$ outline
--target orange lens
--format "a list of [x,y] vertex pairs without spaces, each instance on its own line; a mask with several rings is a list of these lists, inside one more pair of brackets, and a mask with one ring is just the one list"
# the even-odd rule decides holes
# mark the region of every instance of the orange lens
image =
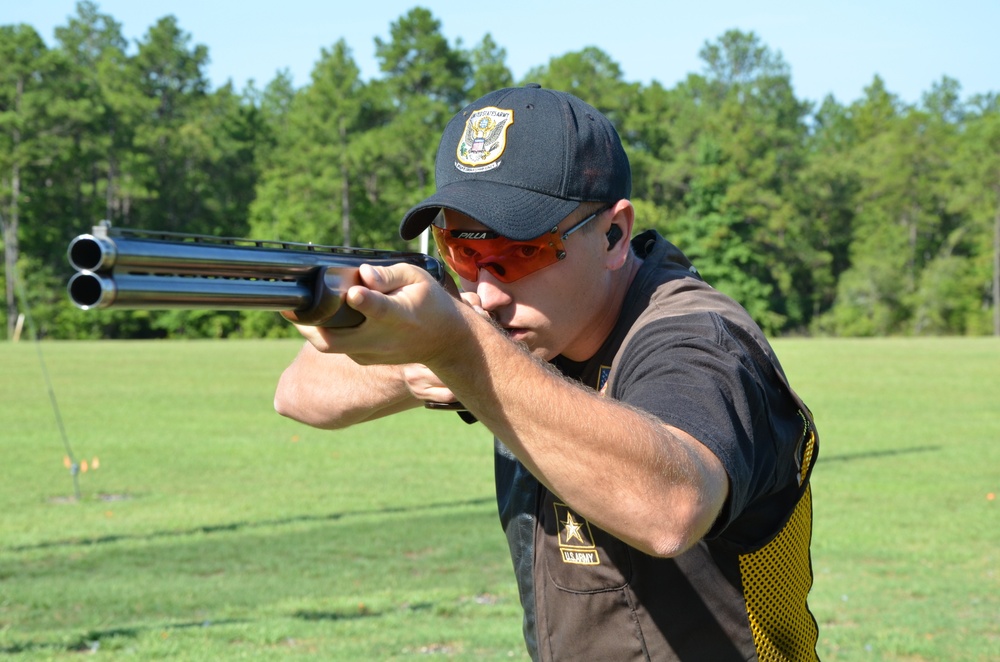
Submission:
[[473,282],[478,280],[480,269],[485,269],[501,282],[510,283],[558,262],[566,256],[559,234],[553,231],[528,241],[514,241],[487,230],[449,230],[432,224],[433,234],[439,251],[448,266],[463,279]]

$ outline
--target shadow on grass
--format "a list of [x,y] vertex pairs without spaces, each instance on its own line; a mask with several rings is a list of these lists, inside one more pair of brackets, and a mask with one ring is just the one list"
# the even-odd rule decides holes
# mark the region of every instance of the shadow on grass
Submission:
[[5,655],[32,653],[48,651],[84,652],[98,653],[102,641],[117,639],[137,639],[141,634],[152,631],[162,632],[238,624],[243,624],[251,622],[243,619],[223,619],[215,621],[210,620],[204,621],[179,623],[153,626],[122,627],[88,631],[76,639],[65,642],[33,642],[17,643],[0,648],[0,654]]
[[362,607],[355,611],[323,611],[301,610],[291,614],[296,618],[307,621],[337,621],[352,620],[382,616],[383,612],[372,611],[366,608]]
[[[300,610],[291,615],[296,618],[308,621],[341,621],[383,616],[386,612],[378,611],[373,611],[363,604],[359,604],[357,610],[326,611]],[[421,602],[406,605],[403,609],[413,612],[419,612],[431,610],[435,607],[432,602]]]
[[897,449],[864,452],[839,455],[825,456],[821,454],[816,464],[824,464],[838,462],[848,462],[858,460],[887,457],[917,453],[941,451],[942,446],[921,446],[916,447]]
[[[165,632],[219,626],[248,624],[252,621],[244,619],[221,619],[160,625],[110,628],[90,631],[72,640],[65,642],[32,642],[16,643],[0,648],[0,655],[10,655],[59,651],[67,652],[96,653],[100,651],[101,642],[113,640],[136,639],[147,632]],[[300,610],[291,614],[292,617],[307,621],[345,621],[385,616],[385,612],[372,610],[360,604],[356,610],[329,611]],[[412,611],[423,611],[432,609],[434,605],[430,603],[418,603],[407,607]]]
[[317,515],[300,515],[283,518],[254,521],[242,521],[139,534],[126,534],[47,541],[34,544],[8,547],[3,551],[21,552],[52,548],[96,545],[129,541],[139,541],[204,534],[223,533],[308,522],[325,522],[336,521],[344,518],[374,515],[417,513],[464,506],[477,506],[494,503],[493,496],[464,500],[411,506],[389,507],[378,509],[350,511]]

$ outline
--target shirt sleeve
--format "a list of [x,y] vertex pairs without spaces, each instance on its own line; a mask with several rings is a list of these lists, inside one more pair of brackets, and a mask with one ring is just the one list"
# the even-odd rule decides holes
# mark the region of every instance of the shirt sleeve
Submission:
[[751,337],[739,327],[711,312],[656,319],[635,333],[618,359],[611,388],[612,397],[647,411],[664,422],[687,432],[707,447],[719,458],[729,477],[730,487],[726,506],[707,537],[720,536],[757,501],[768,501],[767,496],[781,490],[794,475],[794,462],[783,462],[790,454],[785,447],[797,444],[795,425],[801,426],[781,384],[773,378],[773,367]]

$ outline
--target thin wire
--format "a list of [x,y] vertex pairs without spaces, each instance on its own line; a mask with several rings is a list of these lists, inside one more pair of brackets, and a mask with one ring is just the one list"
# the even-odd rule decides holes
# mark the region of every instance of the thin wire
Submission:
[[55,418],[62,440],[66,454],[70,461],[70,471],[72,479],[75,498],[78,503],[81,499],[81,493],[79,485],[79,465],[71,446],[65,428],[58,403],[41,348],[41,343],[28,304],[23,283],[18,277],[15,269],[13,274],[16,288],[29,330],[33,338],[42,372]]

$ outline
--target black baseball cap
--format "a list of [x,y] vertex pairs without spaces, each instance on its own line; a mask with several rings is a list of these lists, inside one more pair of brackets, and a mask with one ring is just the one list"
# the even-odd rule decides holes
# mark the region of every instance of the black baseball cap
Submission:
[[432,223],[442,207],[468,215],[503,236],[516,240],[530,240],[547,232],[583,202],[594,201],[613,203],[631,195],[631,174],[629,162],[615,128],[604,115],[575,96],[529,83],[523,87],[496,90],[467,106],[450,121],[443,134],[435,160],[436,193],[406,212],[400,225],[400,235],[407,240],[415,238]]

